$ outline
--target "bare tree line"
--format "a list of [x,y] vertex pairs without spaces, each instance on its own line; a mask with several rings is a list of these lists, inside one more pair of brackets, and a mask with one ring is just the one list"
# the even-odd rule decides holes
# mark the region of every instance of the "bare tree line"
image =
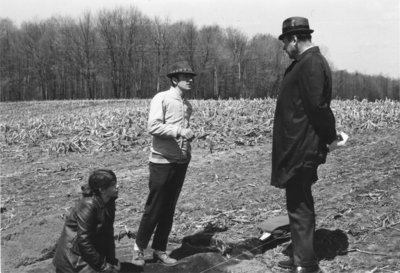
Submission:
[[[276,96],[283,73],[289,62],[288,58],[283,55],[281,42],[271,35],[259,34],[250,38],[239,30],[232,28],[224,29],[216,25],[199,27],[191,21],[171,22],[167,19],[150,19],[135,8],[104,10],[95,15],[87,12],[77,19],[65,17],[55,17],[43,21],[25,22],[18,27],[9,19],[0,19],[0,101],[75,99],[138,98],[151,98],[155,93],[168,87],[169,83],[164,75],[169,64],[179,60],[187,60],[198,73],[195,91],[192,97],[205,99],[216,98],[256,98]],[[372,76],[344,71],[334,71],[334,96],[342,98],[354,98],[371,100],[388,98],[400,99],[399,80],[380,76]]]

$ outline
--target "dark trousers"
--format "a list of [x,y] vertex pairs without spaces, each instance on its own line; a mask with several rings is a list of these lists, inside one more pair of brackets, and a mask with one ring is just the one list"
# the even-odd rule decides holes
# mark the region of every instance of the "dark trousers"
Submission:
[[168,243],[168,238],[172,228],[174,214],[177,201],[179,197],[189,163],[183,164],[172,163],[168,164],[158,164],[150,162],[149,165],[150,176],[149,183],[149,194],[145,206],[145,210],[141,220],[136,240],[136,244],[143,249],[147,248],[148,244],[153,233],[154,232],[152,247],[154,250],[165,251]]
[[316,256],[314,252],[315,215],[314,204],[311,188],[312,184],[317,180],[317,168],[302,168],[288,183],[286,189],[286,194],[287,208],[289,219],[292,242],[293,250],[293,258],[295,266],[310,266],[318,264]]

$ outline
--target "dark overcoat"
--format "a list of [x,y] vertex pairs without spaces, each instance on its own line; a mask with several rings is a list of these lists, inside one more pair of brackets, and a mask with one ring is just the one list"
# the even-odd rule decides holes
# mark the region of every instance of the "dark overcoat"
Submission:
[[113,226],[115,215],[115,202],[111,201],[105,204],[99,196],[94,195],[81,198],[66,219],[61,236],[57,244],[55,255],[53,259],[53,263],[56,267],[58,272],[68,273],[77,272],[97,272],[107,262],[111,264],[117,264],[118,262],[115,256],[114,230]]
[[320,164],[325,163],[327,152],[328,152],[327,145],[333,142],[336,138],[335,118],[330,107],[332,88],[332,80],[331,71],[327,62],[320,52],[319,47],[311,47],[295,59],[290,66],[286,69],[277,100],[273,128],[272,165],[271,184],[280,188],[285,188],[288,181],[299,171],[301,167],[316,167]]

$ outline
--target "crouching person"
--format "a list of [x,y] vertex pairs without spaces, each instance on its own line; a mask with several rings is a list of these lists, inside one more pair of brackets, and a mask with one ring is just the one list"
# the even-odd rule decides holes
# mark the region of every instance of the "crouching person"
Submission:
[[53,262],[56,268],[56,273],[85,273],[104,272],[111,273],[118,272],[120,268],[120,264],[115,255],[114,230],[113,226],[115,215],[115,200],[118,196],[117,181],[116,176],[112,170],[100,169],[91,173],[89,179],[88,184],[82,187],[82,197],[67,217],[59,240],[57,246]]

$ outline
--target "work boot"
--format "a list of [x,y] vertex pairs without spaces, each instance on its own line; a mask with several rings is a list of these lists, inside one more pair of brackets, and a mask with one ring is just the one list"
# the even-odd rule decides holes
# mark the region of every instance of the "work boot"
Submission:
[[141,267],[145,265],[144,255],[144,251],[142,250],[133,250],[133,256],[131,262],[133,264]]
[[294,263],[292,258],[288,258],[290,259],[280,261],[279,260],[278,265],[280,268],[287,269],[292,269],[294,267]]
[[177,263],[177,260],[172,258],[164,251],[159,251],[155,250],[153,254],[153,258],[158,261],[165,265],[173,265]]

